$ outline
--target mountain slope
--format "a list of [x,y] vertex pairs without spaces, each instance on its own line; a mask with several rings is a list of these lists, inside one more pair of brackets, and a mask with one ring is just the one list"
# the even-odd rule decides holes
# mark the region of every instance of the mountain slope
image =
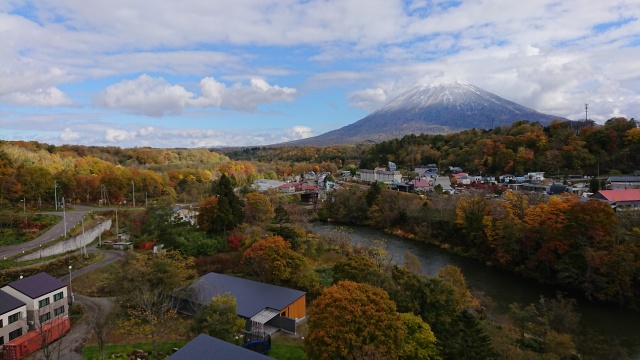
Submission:
[[547,124],[556,119],[567,120],[562,118],[541,113],[500,97],[468,83],[451,82],[453,83],[419,85],[406,91],[382,108],[354,123],[318,136],[289,143],[295,145],[329,145],[372,141],[377,142],[410,134],[429,133],[449,133],[472,128],[487,129],[510,124],[519,120],[537,121],[543,124]]

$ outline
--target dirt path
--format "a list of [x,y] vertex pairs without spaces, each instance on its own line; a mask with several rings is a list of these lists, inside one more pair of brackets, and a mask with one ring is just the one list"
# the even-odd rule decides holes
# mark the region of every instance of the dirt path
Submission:
[[75,297],[76,304],[82,305],[85,310],[85,315],[80,323],[76,324],[68,334],[63,338],[61,343],[60,360],[67,360],[84,359],[81,355],[82,349],[93,332],[92,325],[100,313],[103,317],[109,314],[113,308],[115,303],[115,298],[94,298],[76,294]]
[[[108,315],[114,307],[116,299],[111,297],[100,298],[96,297],[90,297],[74,293],[74,302],[83,306],[85,313],[81,321],[73,326],[70,332],[65,335],[59,343],[55,343],[53,346],[60,346],[55,348],[55,352],[54,359],[65,360],[79,360],[83,359],[81,353],[84,346],[93,333],[92,325],[98,314]],[[100,261],[77,270],[72,273],[72,278],[76,277],[94,270],[118,260],[124,256],[126,252],[109,250],[110,251],[100,251],[106,255],[104,259]],[[32,359],[45,359],[44,355],[41,350],[30,357]],[[64,282],[69,282],[69,274],[59,279]],[[93,248],[88,251],[97,251]]]

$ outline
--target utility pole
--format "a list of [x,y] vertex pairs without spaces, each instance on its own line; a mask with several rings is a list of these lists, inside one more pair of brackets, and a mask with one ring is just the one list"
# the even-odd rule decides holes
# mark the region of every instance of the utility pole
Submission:
[[56,212],[58,210],[57,195],[57,180],[54,180],[54,192],[55,208]]
[[83,243],[83,247],[82,247],[84,254],[85,257],[87,257],[86,246],[86,238],[85,234],[84,221],[82,216],[81,221],[82,225]]
[[119,236],[118,219],[117,207],[115,210],[116,226],[116,237],[118,240]]
[[66,210],[65,199],[66,198],[62,197],[63,216],[64,230],[64,237],[65,239],[67,234],[66,219]]
[[25,218],[25,224],[27,224],[26,207],[26,197],[23,197],[23,201],[22,199],[23,205],[23,215]]

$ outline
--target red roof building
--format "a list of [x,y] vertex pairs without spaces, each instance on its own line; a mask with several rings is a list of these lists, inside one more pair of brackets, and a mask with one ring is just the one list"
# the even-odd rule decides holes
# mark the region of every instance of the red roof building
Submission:
[[605,200],[611,203],[617,211],[624,210],[640,210],[640,189],[629,189],[625,190],[600,190],[590,197],[598,199]]

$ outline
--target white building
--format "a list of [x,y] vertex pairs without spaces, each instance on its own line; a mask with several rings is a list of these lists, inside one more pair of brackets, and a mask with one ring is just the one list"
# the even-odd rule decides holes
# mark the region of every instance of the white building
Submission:
[[4,291],[0,290],[0,348],[1,350],[3,345],[26,333],[28,329],[27,326],[27,312],[26,303],[11,295]]
[[395,180],[399,183],[402,179],[402,174],[398,171],[389,171],[384,168],[377,168],[374,170],[365,170],[367,169],[360,170],[360,180],[368,182],[384,182],[390,184]]
[[262,179],[258,179],[260,180],[255,180],[252,186],[256,191],[260,192],[264,192],[271,189],[275,189],[287,183],[285,183],[285,182],[272,180]]
[[533,181],[542,181],[545,179],[544,176],[545,173],[543,172],[529,172],[526,178]]
[[67,288],[66,284],[44,272],[35,275],[15,281],[0,289],[10,295],[25,303],[26,305],[27,320],[30,330],[56,317],[68,316],[68,303]]
[[499,176],[499,182],[502,183],[508,183],[512,181],[513,180],[515,180],[515,176],[510,174],[504,174]]

